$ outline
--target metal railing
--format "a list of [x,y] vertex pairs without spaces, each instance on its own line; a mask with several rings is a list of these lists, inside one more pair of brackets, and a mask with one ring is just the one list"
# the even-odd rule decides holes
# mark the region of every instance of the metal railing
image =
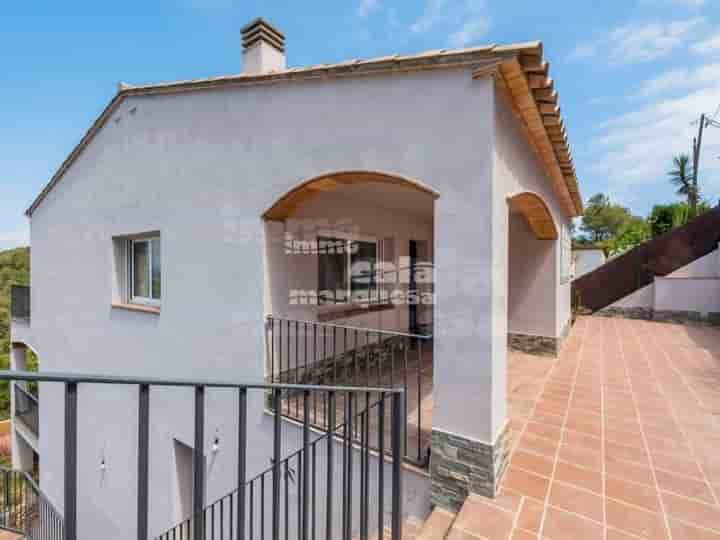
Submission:
[[10,311],[12,319],[29,320],[31,312],[30,309],[30,287],[21,285],[12,285],[10,289],[11,297]]
[[[352,466],[353,448],[347,443],[341,457],[336,454],[336,439],[335,404],[340,396],[351,408],[349,418],[353,418],[353,406],[363,396],[382,395],[391,401],[391,445],[395,456],[400,453],[403,423],[404,392],[400,389],[389,389],[374,387],[326,386],[235,382],[224,380],[154,379],[115,376],[9,371],[0,371],[0,381],[33,381],[63,384],[64,388],[64,540],[77,540],[78,496],[78,393],[82,387],[90,385],[122,385],[136,387],[138,391],[137,506],[137,540],[148,540],[150,421],[151,388],[166,387],[189,388],[194,390],[194,424],[192,512],[186,539],[203,540],[214,537],[206,529],[204,498],[205,474],[205,414],[206,392],[214,389],[235,390],[237,394],[238,431],[237,480],[238,489],[234,509],[238,540],[248,538],[245,533],[250,526],[247,509],[250,504],[246,478],[248,434],[247,430],[248,393],[253,392],[270,393],[275,410],[279,410],[283,394],[301,392],[308,408],[313,394],[321,393],[329,405],[329,421],[324,447],[326,466],[321,479],[316,477],[316,488],[323,486],[322,500],[311,499],[310,463],[303,466],[300,504],[303,517],[292,531],[293,536],[306,540],[310,538],[311,515],[325,523],[321,535],[327,540],[343,537],[347,540],[351,538],[342,527],[348,522],[336,520],[336,515],[345,515],[345,506],[339,507],[335,496],[337,485],[335,472],[336,460],[340,461],[344,473],[355,471]],[[288,514],[288,491],[284,492],[285,506],[281,503],[284,469],[281,456],[283,433],[281,415],[275,413],[273,423],[272,458],[265,503],[269,515],[267,537],[272,540],[289,539],[289,521],[281,521],[281,510]],[[383,490],[390,493],[389,515],[392,540],[401,539],[402,493],[401,460],[394,460],[389,466],[389,478],[385,478],[384,467],[379,467],[378,473]],[[311,429],[308,415],[302,426],[303,456],[312,454]],[[377,508],[381,520],[377,526],[384,526],[385,501]],[[364,454],[367,468],[369,453],[365,447]],[[383,422],[379,420],[379,432],[384,433]],[[362,431],[370,433],[367,421]],[[322,444],[315,442],[316,455]]]
[[15,396],[15,418],[21,420],[24,425],[37,437],[39,436],[39,405],[38,398],[20,384],[16,383],[13,385]]
[[[391,466],[379,456],[385,456],[385,441],[381,437],[379,454],[371,453],[369,441],[374,418],[376,422],[373,428],[382,433],[387,409],[397,405],[389,394],[368,392],[364,395],[353,391],[345,401],[346,421],[323,433],[311,429],[308,422],[304,423],[303,446],[280,461],[280,537],[286,539],[296,538],[300,540],[334,538],[367,540],[372,532],[385,527],[385,470]],[[240,489],[236,489],[205,507],[202,514],[203,526],[206,538],[217,539],[254,538],[269,539],[272,528],[271,489],[275,467],[272,465],[246,482],[242,489],[245,494],[244,525],[236,518]],[[193,526],[192,516],[158,536],[155,540],[172,540],[188,538]],[[333,445],[340,447],[341,479],[334,479],[334,464],[329,450]],[[340,528],[332,534],[332,523],[327,520],[333,514],[339,517]],[[371,401],[370,408],[361,410],[363,398]],[[352,432],[360,433],[359,445],[353,443]],[[311,402],[308,390],[306,394],[305,407],[309,408]],[[358,456],[359,464],[353,465],[353,454]]]
[[[363,328],[343,325],[305,321],[269,316],[266,325],[266,334],[269,380],[274,383],[292,383],[297,384],[371,386],[404,390],[405,398],[403,413],[403,443],[400,455],[406,461],[418,466],[427,467],[429,463],[430,423],[423,415],[423,399],[429,399],[432,388],[432,336]],[[282,396],[281,411],[283,415],[300,422],[305,418],[304,400],[300,394],[287,393]],[[311,426],[327,430],[329,404],[317,394],[312,396],[309,412]],[[341,409],[334,412],[337,418],[344,414]],[[378,450],[377,440],[372,449]]]
[[0,467],[0,528],[12,531],[21,535],[28,540],[64,540],[64,525],[62,516],[42,492],[28,473]]

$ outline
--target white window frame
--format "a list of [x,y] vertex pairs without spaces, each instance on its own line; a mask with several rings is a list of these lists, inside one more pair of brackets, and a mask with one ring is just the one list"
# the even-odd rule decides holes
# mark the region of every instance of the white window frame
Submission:
[[[361,242],[372,243],[375,245],[376,263],[380,261],[381,254],[379,253],[380,243],[376,236],[354,234],[342,231],[319,230],[315,240],[318,247],[318,265],[319,263],[319,254],[320,238],[334,238],[344,240],[346,244],[347,261],[345,291],[346,302],[330,303],[321,303],[322,306],[362,304],[370,303],[371,299],[360,302],[356,302],[352,297],[352,255],[350,251],[350,244],[353,242]],[[375,288],[378,292],[380,285],[379,280],[376,279]],[[318,290],[318,302],[320,299],[320,294],[322,291]]]
[[[159,235],[147,236],[129,239],[127,246],[128,256],[127,254],[129,275],[128,290],[129,302],[136,304],[160,307],[161,303],[161,298],[152,298],[152,276],[153,264],[152,241],[156,239],[161,246],[161,240]],[[148,285],[150,297],[139,296],[135,295],[135,277],[134,248],[136,243],[148,243]],[[161,266],[161,284],[162,282],[162,264]]]

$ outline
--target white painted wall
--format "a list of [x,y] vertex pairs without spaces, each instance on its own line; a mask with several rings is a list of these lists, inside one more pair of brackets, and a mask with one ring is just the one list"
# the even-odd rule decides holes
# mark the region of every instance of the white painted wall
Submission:
[[580,249],[576,250],[573,250],[573,257],[575,269],[575,273],[573,277],[577,278],[595,269],[605,263],[606,259],[604,252],[600,249]]
[[[523,174],[494,189],[491,182],[494,163],[513,169],[520,163],[534,179],[529,183],[550,198],[536,161],[523,156],[527,145],[510,141],[520,133],[504,111],[493,117],[493,81],[472,79],[469,71],[458,70],[380,78],[320,81],[128,98],[36,211],[31,222],[33,253],[32,334],[45,369],[53,370],[258,381],[263,375],[264,251],[266,231],[259,216],[282,195],[305,180],[336,170],[379,170],[421,180],[441,194],[436,204],[435,253],[438,298],[435,361],[436,403],[445,404],[433,415],[436,427],[489,442],[505,421],[505,326],[507,209],[503,206],[499,222],[491,218]],[[80,386],[79,513],[81,538],[127,538],[135,533],[136,391],[129,389]],[[188,390],[152,390],[150,531],[157,534],[173,521],[173,439],[192,442],[192,398]],[[162,238],[163,300],[160,316],[112,309],[113,236],[159,230]],[[208,469],[208,500],[235,487],[235,396],[211,391],[207,402],[206,453],[216,432],[223,446]],[[41,425],[42,483],[52,500],[62,506],[62,388],[43,383]],[[249,475],[268,464],[270,423],[262,412],[262,396],[253,392],[250,401]],[[406,484],[406,510],[419,516],[427,511],[427,478],[409,475]],[[497,117],[504,128],[493,160],[493,126]],[[286,450],[298,447],[299,437],[288,428]],[[104,473],[98,467],[103,457],[108,465]]]
[[654,282],[636,291],[614,303],[608,307],[625,308],[648,308],[658,310],[683,311],[698,311],[704,313],[718,311],[713,309],[720,300],[720,295],[716,295],[716,286],[713,280],[707,278],[718,278],[720,274],[720,263],[718,259],[720,251],[714,251],[696,260],[664,277],[656,277]]
[[720,312],[720,278],[686,278],[656,277],[654,283],[654,309],[660,311],[696,311],[703,314]]
[[716,277],[720,276],[720,250],[717,249],[704,256],[673,272],[665,277],[678,278],[699,278]]
[[509,333],[555,337],[557,334],[555,313],[557,297],[555,284],[557,279],[556,270],[555,241],[538,240],[524,216],[518,213],[511,213],[509,217],[508,328]]
[[[518,261],[519,251],[511,251],[512,259],[508,257],[507,249],[514,250],[506,240],[509,234],[507,198],[520,192],[531,192],[540,196],[548,206],[559,233],[563,226],[567,227],[570,223],[555,194],[552,182],[537,154],[533,151],[505,93],[499,90],[496,95],[494,162],[494,179],[498,187],[494,200],[493,239],[499,250],[494,274],[497,279],[496,291],[499,296],[493,306],[498,324],[494,333],[499,336],[504,335],[502,319],[507,308],[507,297],[508,283],[531,279],[522,275],[526,270],[522,264],[517,270],[518,274],[508,278],[507,260]],[[518,309],[511,310],[517,322],[512,323],[510,332],[515,324],[520,327],[535,328],[540,335],[555,337],[559,336],[568,323],[571,315],[570,292],[570,281],[560,282],[560,241],[547,241],[547,246],[536,245],[538,250],[533,264],[542,264],[542,271],[538,271],[535,279],[549,279],[546,283],[550,294],[536,296],[537,303],[529,302],[524,306],[523,323],[518,318]],[[510,241],[514,238],[527,246],[530,241],[525,237],[513,234]],[[516,272],[512,266],[509,271]],[[517,307],[513,298],[513,306]]]

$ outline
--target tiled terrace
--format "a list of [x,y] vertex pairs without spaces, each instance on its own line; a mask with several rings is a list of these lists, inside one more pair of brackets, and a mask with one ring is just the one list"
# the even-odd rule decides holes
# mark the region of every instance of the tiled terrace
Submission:
[[579,319],[557,360],[514,354],[510,361],[509,385],[511,428],[515,433],[513,454],[499,497],[493,500],[475,497],[463,509],[455,524],[474,534],[457,538],[580,540],[627,540],[638,539],[707,540],[720,538],[720,330],[633,320],[592,317]]

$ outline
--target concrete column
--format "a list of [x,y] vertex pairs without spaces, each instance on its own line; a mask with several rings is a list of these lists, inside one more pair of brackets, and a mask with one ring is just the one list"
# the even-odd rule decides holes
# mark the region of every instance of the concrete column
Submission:
[[494,497],[507,461],[508,454],[506,381],[507,361],[507,210],[496,215],[493,188],[490,180],[492,159],[488,158],[488,170],[479,172],[479,178],[468,178],[455,193],[442,193],[436,204],[435,230],[436,276],[436,334],[434,356],[433,423],[431,465],[432,487],[431,496],[433,504],[457,511],[470,491]]

